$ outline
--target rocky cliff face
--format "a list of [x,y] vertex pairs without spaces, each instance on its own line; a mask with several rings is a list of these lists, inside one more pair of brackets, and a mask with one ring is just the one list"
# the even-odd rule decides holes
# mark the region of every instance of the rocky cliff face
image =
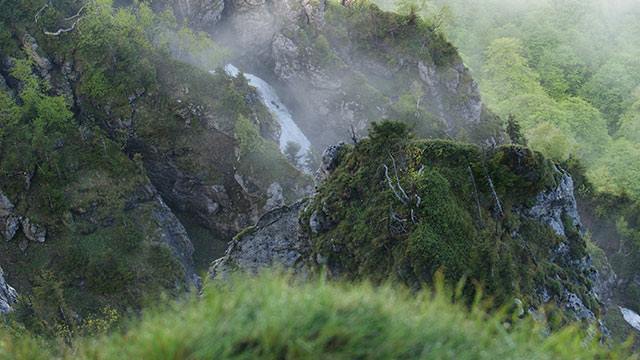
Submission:
[[567,221],[570,226],[580,231],[582,226],[576,200],[574,193],[574,183],[572,177],[567,173],[560,169],[557,170],[562,173],[557,187],[551,190],[540,193],[536,197],[536,202],[531,208],[526,211],[527,215],[547,225],[553,229],[557,235],[568,238],[568,230],[564,228]]
[[[540,193],[536,197],[536,201],[534,205],[524,211],[524,215],[550,227],[563,241],[552,252],[550,259],[553,263],[566,267],[570,267],[585,275],[590,282],[596,284],[585,296],[599,300],[606,295],[606,291],[602,288],[599,279],[607,274],[599,274],[593,266],[591,257],[584,248],[581,252],[576,247],[585,247],[584,241],[580,238],[583,234],[583,226],[578,212],[573,179],[570,175],[559,168],[560,176],[557,187]],[[593,310],[588,307],[580,296],[572,292],[565,287],[559,300],[563,307],[579,320],[595,321],[596,317]],[[548,296],[549,290],[541,287],[537,292],[542,295],[543,303],[551,300]]]
[[299,28],[300,25],[305,24],[320,26],[324,24],[324,12],[326,4],[325,0],[318,1],[304,0],[286,0],[278,1],[258,0],[252,1],[232,0],[227,2],[226,16],[220,30],[225,35],[237,43],[237,47],[243,56],[250,54],[258,54],[268,57],[271,50],[271,45],[280,35],[284,31]]
[[239,56],[234,61],[277,81],[280,91],[288,94],[296,120],[319,150],[340,141],[350,140],[354,132],[361,137],[371,121],[387,118],[403,119],[412,124],[426,136],[447,136],[482,143],[494,144],[502,141],[499,121],[486,109],[480,98],[478,87],[452,46],[436,33],[418,24],[419,20],[410,21],[400,16],[383,12],[370,5],[346,7],[324,2],[289,0],[276,2],[260,1],[249,3],[238,1],[229,3],[226,19],[220,26],[231,47],[237,44]]
[[[224,256],[214,261],[209,270],[210,278],[225,279],[233,272],[240,271],[255,273],[262,269],[273,267],[284,269],[299,274],[306,274],[314,262],[311,258],[311,250],[309,240],[304,231],[305,225],[300,223],[303,212],[307,210],[310,203],[310,199],[303,199],[290,206],[284,206],[274,209],[267,213],[253,226],[247,228],[237,235],[230,244]],[[345,148],[346,144],[339,144],[328,148],[324,151],[321,164],[316,173],[316,183],[319,187],[324,180],[328,178],[338,166],[340,153]],[[320,219],[316,213],[311,217],[309,227],[316,233],[323,230],[326,225],[324,218]]]
[[137,189],[137,190],[125,205],[125,210],[134,214],[142,208],[148,208],[152,220],[149,235],[152,241],[167,246],[181,265],[185,276],[185,283],[200,289],[201,285],[201,281],[196,271],[193,260],[194,247],[188,235],[186,230],[170,208],[166,204],[154,186],[150,184],[147,184]]
[[210,30],[216,26],[222,18],[223,13],[225,9],[225,0],[155,0],[150,2],[153,9],[157,12],[168,10],[172,11],[177,20],[181,22],[188,27],[199,30]]

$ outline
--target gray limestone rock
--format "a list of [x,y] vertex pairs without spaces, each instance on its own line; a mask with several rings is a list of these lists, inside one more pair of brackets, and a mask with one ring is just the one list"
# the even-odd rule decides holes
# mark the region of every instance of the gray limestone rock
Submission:
[[319,184],[323,181],[335,170],[339,163],[339,157],[341,150],[347,145],[342,142],[341,143],[327,147],[323,153],[320,168],[316,171],[315,178],[316,184]]
[[14,206],[5,194],[0,191],[0,234],[8,241],[12,240],[19,228],[20,224],[20,217],[14,213]]
[[284,206],[284,202],[283,187],[278,183],[276,182],[271,184],[267,190],[267,195],[268,197],[264,209],[266,211],[270,211],[280,207]]
[[305,255],[308,251],[308,246],[301,238],[299,216],[307,204],[306,199],[289,206],[285,206],[264,214],[255,226],[247,229],[241,233],[232,241],[227,250],[225,256],[213,262],[209,273],[211,278],[226,278],[233,272],[239,270],[254,274],[267,267],[276,266],[302,274],[306,273]]
[[18,295],[15,289],[9,285],[6,281],[4,277],[4,271],[0,267],[0,313],[6,314],[12,311],[12,306],[16,303]]
[[46,240],[47,231],[45,227],[34,223],[28,218],[24,217],[25,218],[21,218],[21,223],[23,232],[27,239],[31,241],[40,243],[44,243]]
[[549,191],[543,192],[537,195],[535,205],[526,212],[528,216],[550,226],[558,236],[566,237],[566,231],[564,223],[564,217],[568,218],[573,225],[580,231],[582,226],[574,193],[574,183],[572,178],[568,173],[563,173],[562,177],[557,187]]

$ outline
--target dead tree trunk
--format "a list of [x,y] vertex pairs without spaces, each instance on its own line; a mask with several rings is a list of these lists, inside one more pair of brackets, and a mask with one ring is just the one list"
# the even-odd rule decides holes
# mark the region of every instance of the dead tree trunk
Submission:
[[470,165],[469,164],[467,168],[468,170],[471,182],[473,186],[474,191],[474,195],[477,207],[478,216],[478,220],[481,226],[484,226],[482,219],[481,211],[481,207],[479,199],[478,191],[477,186],[474,175],[472,169]]
[[[404,206],[408,207],[412,224],[417,224],[416,210],[420,207],[422,200],[418,194],[414,194],[409,196],[400,183],[399,173],[397,168],[397,164],[394,157],[390,154],[389,155],[392,161],[392,165],[394,170],[394,176],[393,180],[389,174],[389,167],[385,164],[383,164],[384,171],[386,180],[389,187],[392,191],[394,195]],[[418,173],[421,174],[424,170],[424,166],[422,166]]]

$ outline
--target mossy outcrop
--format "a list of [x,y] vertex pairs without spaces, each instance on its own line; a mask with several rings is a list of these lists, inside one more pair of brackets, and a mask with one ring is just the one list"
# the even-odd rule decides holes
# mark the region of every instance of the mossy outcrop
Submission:
[[[306,259],[307,269],[326,269],[331,276],[350,279],[399,280],[414,288],[430,283],[439,271],[453,284],[466,279],[463,293],[473,297],[477,285],[498,304],[510,304],[514,301],[522,310],[537,314],[551,304],[560,310],[559,319],[596,321],[601,307],[591,287],[595,274],[580,231],[571,177],[541,155],[523,147],[507,146],[490,149],[442,140],[419,140],[411,137],[402,123],[383,123],[373,127],[369,137],[352,146],[344,145],[333,150],[326,160],[329,175],[318,187],[317,192],[306,207],[292,212],[299,214],[298,233],[298,255]],[[251,246],[256,234],[267,231],[259,227],[238,237],[236,249]],[[277,238],[293,234],[271,234]],[[556,223],[560,218],[562,222],[561,232]],[[287,266],[282,261],[274,261],[281,266]]]

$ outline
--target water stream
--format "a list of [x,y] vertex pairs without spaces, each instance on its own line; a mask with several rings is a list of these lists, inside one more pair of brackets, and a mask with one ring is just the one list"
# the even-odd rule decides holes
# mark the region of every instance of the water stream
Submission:
[[[311,143],[301,130],[296,124],[291,114],[287,108],[279,98],[274,88],[265,81],[255,75],[244,73],[251,86],[255,87],[263,103],[272,113],[281,126],[281,134],[279,140],[279,146],[282,152],[284,152],[288,143],[291,142],[297,143],[301,147],[298,153],[299,159],[299,167],[303,167],[304,160],[311,147]],[[238,68],[231,64],[227,64],[225,68],[226,73],[231,76],[236,76],[241,72]]]
[[620,307],[620,310],[626,322],[634,328],[639,331],[640,331],[640,315],[629,309]]

